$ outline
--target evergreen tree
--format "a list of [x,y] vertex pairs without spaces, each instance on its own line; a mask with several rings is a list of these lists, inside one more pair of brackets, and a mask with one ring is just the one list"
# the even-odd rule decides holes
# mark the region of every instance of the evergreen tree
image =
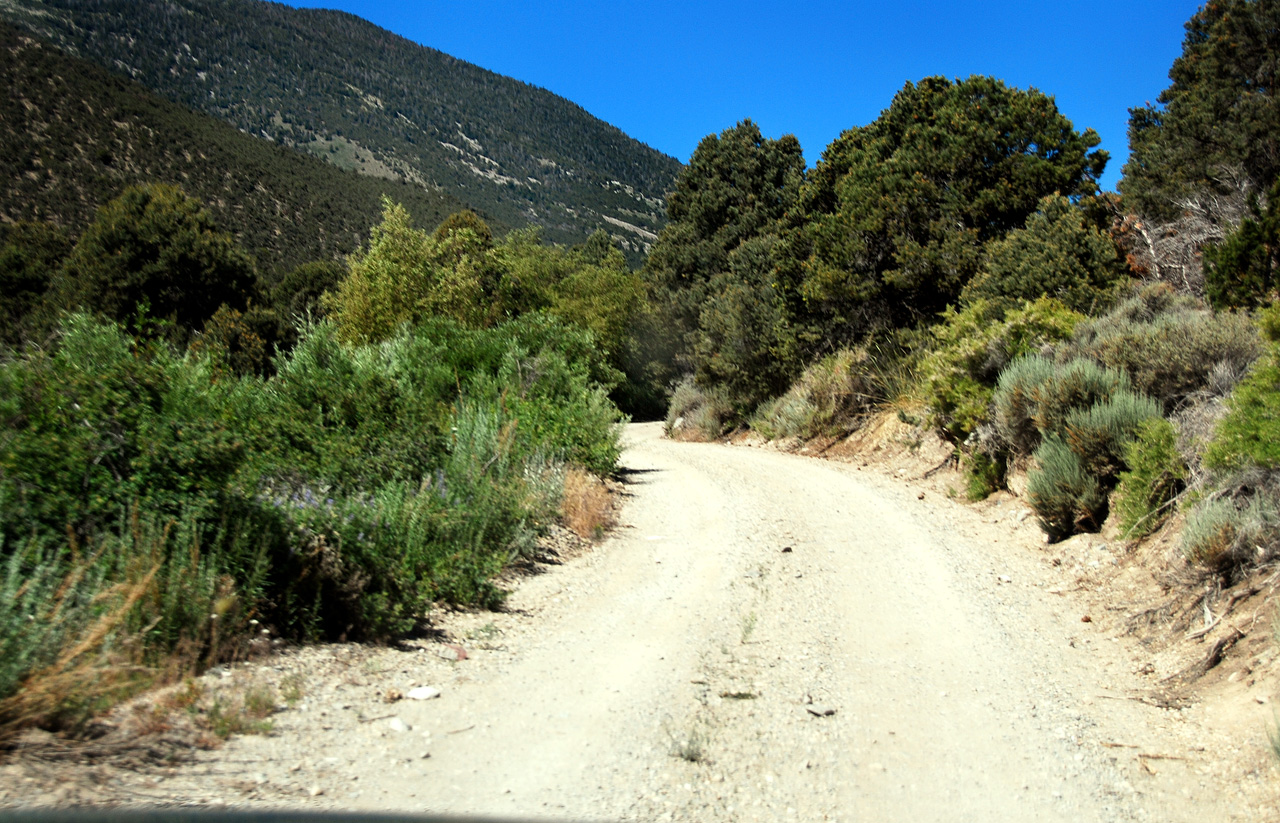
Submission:
[[71,250],[71,243],[65,232],[52,224],[37,222],[20,222],[3,228],[0,234],[0,344],[16,346],[33,335],[48,329],[52,317],[40,309],[55,273]]
[[907,84],[875,122],[848,130],[828,147],[805,185],[800,203],[791,215],[783,269],[785,285],[795,304],[794,314],[805,317],[811,326],[809,345],[828,346],[855,341],[877,327],[905,327],[936,316],[982,267],[984,245],[1023,225],[1043,197],[1058,192],[1068,197],[1093,195],[1108,157],[1094,131],[1077,132],[1050,97],[1036,90],[1012,89],[998,79],[976,76],[956,83],[938,76]]
[[1265,209],[1259,204],[1255,196],[1250,203],[1250,216],[1245,218],[1236,229],[1221,242],[1207,246],[1203,251],[1206,296],[1216,308],[1259,308],[1273,302],[1280,288],[1280,180],[1271,188]]
[[233,309],[243,309],[255,287],[254,263],[230,235],[218,230],[203,207],[175,186],[164,184],[133,186],[99,210],[96,218],[80,238],[58,276],[56,287],[60,307],[91,310],[122,322],[137,317],[141,307],[146,307],[151,317],[171,321],[181,330],[196,331],[224,304]]
[[[751,266],[734,266],[730,259],[741,246],[755,239],[777,234],[780,219],[796,203],[806,170],[799,141],[791,134],[776,140],[764,138],[756,124],[746,119],[730,129],[703,139],[676,181],[676,188],[668,199],[668,222],[652,249],[645,269],[657,303],[671,332],[669,356],[681,369],[691,369],[705,375],[740,371],[760,353],[751,349],[755,340],[766,341],[771,335],[750,319],[758,313],[732,310],[732,319],[724,314],[727,306],[747,307],[742,287],[751,292],[751,300],[778,301],[771,287],[772,262],[753,250]],[[744,348],[720,349],[716,342],[723,332],[705,329],[704,317],[715,326],[739,326]],[[767,256],[772,254],[772,242],[761,247]],[[708,358],[719,356],[720,362],[713,369]],[[738,355],[747,358],[743,362],[727,364]],[[768,307],[764,312],[771,317],[778,312]]]
[[1089,222],[1085,210],[1074,205],[1064,196],[1057,194],[1043,198],[1037,211],[1028,217],[1024,227],[988,244],[986,266],[964,289],[962,296],[966,303],[985,298],[995,307],[1006,310],[1041,297],[1053,297],[1072,310],[1092,315],[1108,307],[1127,272],[1121,253],[1109,234]]
[[1129,137],[1131,152],[1119,187],[1132,211],[1169,221],[1181,212],[1180,203],[1195,195],[1247,185],[1266,191],[1280,174],[1280,108],[1276,99],[1280,54],[1280,0],[1210,0],[1187,22],[1182,52],[1168,73],[1173,83],[1158,96],[1156,104],[1130,109]]

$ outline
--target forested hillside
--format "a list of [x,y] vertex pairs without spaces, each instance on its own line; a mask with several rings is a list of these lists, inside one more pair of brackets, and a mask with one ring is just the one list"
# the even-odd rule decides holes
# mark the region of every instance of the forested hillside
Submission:
[[0,102],[0,176],[0,221],[49,221],[77,236],[92,220],[96,210],[134,183],[166,182],[180,186],[209,210],[218,226],[234,234],[267,274],[279,274],[309,261],[334,261],[368,239],[370,227],[377,222],[381,197],[388,194],[406,205],[424,224],[432,226],[464,206],[448,194],[390,180],[357,175],[244,134],[222,122],[161,99],[137,83],[112,74],[89,62],[71,57],[7,24],[0,23],[0,75],[8,92]]
[[636,261],[663,223],[663,200],[681,164],[643,145],[552,93],[493,73],[412,42],[346,13],[297,9],[256,0],[112,0],[10,0],[0,6],[0,13],[73,52],[133,78],[171,100],[219,116],[247,133],[320,156],[341,167],[450,194],[502,225],[538,225],[550,241],[579,243],[596,229],[606,229]]

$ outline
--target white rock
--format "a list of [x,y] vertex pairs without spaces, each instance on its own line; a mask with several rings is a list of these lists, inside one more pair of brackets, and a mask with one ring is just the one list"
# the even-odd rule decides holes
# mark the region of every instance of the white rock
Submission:
[[437,698],[441,696],[441,691],[435,687],[427,686],[420,686],[410,690],[406,695],[409,699],[420,700],[427,700]]
[[403,732],[407,732],[411,729],[403,720],[396,716],[389,721],[388,726],[392,731],[403,733]]

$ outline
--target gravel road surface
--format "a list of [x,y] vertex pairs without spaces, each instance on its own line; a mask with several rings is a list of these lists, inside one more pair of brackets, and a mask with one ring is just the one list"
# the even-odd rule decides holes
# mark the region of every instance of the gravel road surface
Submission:
[[[450,632],[466,659],[443,660],[438,642],[382,651],[346,646],[305,649],[259,668],[304,676],[303,703],[278,715],[273,735],[238,738],[189,767],[136,789],[133,802],[190,802],[424,812],[557,820],[1158,821],[1252,819],[1195,760],[1199,733],[1182,713],[1135,702],[1134,651],[1084,622],[1034,541],[1035,523],[1014,501],[999,524],[887,474],[765,449],[668,442],[657,424],[640,424],[627,431],[627,493],[616,533],[584,556],[520,581],[507,613],[458,615]],[[443,692],[433,700],[395,699],[424,684]]]

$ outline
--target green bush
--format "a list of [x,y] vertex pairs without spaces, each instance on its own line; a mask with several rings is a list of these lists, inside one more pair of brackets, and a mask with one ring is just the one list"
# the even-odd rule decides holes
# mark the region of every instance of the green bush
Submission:
[[1250,214],[1243,219],[1233,232],[1219,242],[1206,245],[1202,254],[1206,296],[1216,308],[1250,308],[1263,305],[1274,299],[1280,283],[1276,273],[1280,256],[1280,181],[1276,181],[1269,190],[1265,207],[1260,205],[1256,194],[1250,196]]
[[1002,440],[1018,455],[1027,455],[1034,451],[1042,439],[1036,423],[1037,399],[1040,388],[1052,379],[1057,369],[1052,359],[1037,355],[1027,355],[1013,361],[999,375],[992,401],[995,428]]
[[1055,436],[1049,435],[1034,453],[1035,468],[1029,473],[1027,492],[1029,502],[1038,517],[1039,522],[1051,542],[1057,542],[1079,531],[1096,531],[1106,517],[1107,496],[1095,477],[1087,471],[1080,459],[1068,446]]
[[1133,439],[1125,446],[1124,460],[1129,469],[1121,473],[1113,503],[1119,518],[1119,526],[1127,537],[1138,538],[1153,532],[1169,513],[1167,506],[1184,489],[1189,470],[1177,447],[1177,436],[1172,424],[1163,418],[1155,417],[1140,423]]
[[965,287],[961,297],[964,302],[985,299],[1006,307],[1013,307],[1024,301],[1050,296],[1076,312],[1094,314],[1108,307],[1115,298],[1118,287],[1128,276],[1122,255],[1110,235],[1096,225],[1091,225],[1085,210],[1072,204],[1067,197],[1055,193],[1040,200],[1037,211],[1027,217],[1025,227],[1009,232],[1004,238],[992,241],[986,248],[986,266]]
[[943,322],[931,328],[933,340],[930,351],[922,358],[919,373],[932,423],[954,442],[962,441],[988,419],[995,385],[1002,370],[1016,359],[1035,351],[1046,344],[1067,339],[1082,316],[1068,309],[1054,298],[1042,298],[1003,312],[985,300],[976,300],[959,312],[949,307],[943,314]]
[[734,409],[719,389],[704,389],[691,377],[687,377],[673,389],[664,427],[666,435],[675,439],[710,441],[715,440],[725,433],[725,426],[734,416]]
[[786,394],[768,401],[761,405],[748,422],[749,427],[768,439],[777,439],[789,437],[809,438],[815,430],[815,420],[819,413],[818,407],[805,395],[790,389]]
[[962,460],[962,474],[965,481],[967,498],[971,501],[983,500],[1005,484],[1006,462],[998,457],[993,457],[979,451],[965,454]]
[[1205,465],[1219,471],[1229,471],[1255,466],[1271,470],[1280,469],[1280,347],[1273,344],[1271,352],[1259,360],[1227,400],[1228,412],[1219,424],[1205,454]]
[[[0,736],[9,722],[55,723],[131,690],[157,670],[199,666],[240,652],[251,619],[291,637],[388,638],[412,628],[437,600],[493,606],[502,598],[492,579],[556,514],[566,461],[606,473],[617,463],[620,414],[606,399],[615,376],[587,332],[536,313],[480,332],[443,319],[398,331],[380,345],[345,346],[329,322],[305,327],[294,352],[277,357],[273,377],[233,376],[206,354],[178,355],[160,340],[137,341],[116,326],[73,314],[49,348],[7,354],[0,362],[0,552],[8,595],[0,612]],[[19,693],[63,695],[40,705],[2,692],[33,676],[46,685]],[[181,655],[182,665],[165,663],[164,656]]]

